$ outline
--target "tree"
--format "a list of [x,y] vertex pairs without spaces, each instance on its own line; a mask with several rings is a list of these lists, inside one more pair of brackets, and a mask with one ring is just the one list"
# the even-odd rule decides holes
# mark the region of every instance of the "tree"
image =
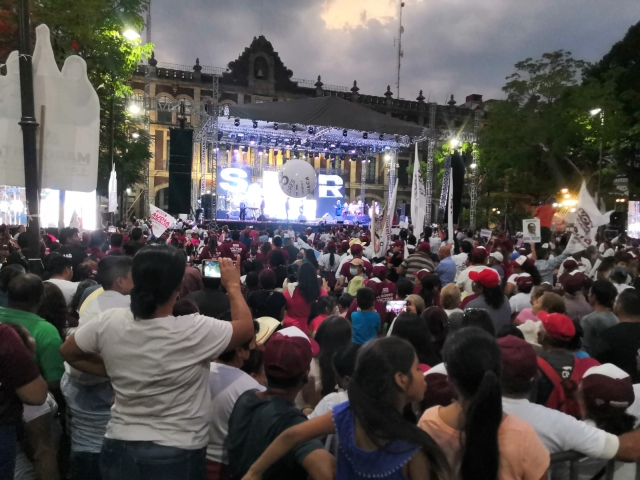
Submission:
[[[40,24],[45,23],[51,31],[51,41],[57,63],[60,68],[67,57],[76,54],[86,60],[89,79],[99,95],[101,106],[101,133],[99,175],[98,184],[100,193],[105,194],[111,167],[111,159],[108,153],[110,133],[110,115],[111,95],[115,96],[114,162],[124,181],[119,179],[121,190],[139,181],[150,158],[150,137],[141,133],[135,141],[131,135],[136,129],[135,123],[125,112],[125,107],[122,97],[132,92],[127,84],[141,60],[151,53],[152,45],[145,45],[127,40],[121,33],[128,29],[140,32],[145,24],[141,13],[145,11],[147,0],[39,0],[31,3],[31,25],[33,29]],[[17,0],[0,0],[0,64],[4,61],[11,51],[17,49],[17,37],[16,16]]]

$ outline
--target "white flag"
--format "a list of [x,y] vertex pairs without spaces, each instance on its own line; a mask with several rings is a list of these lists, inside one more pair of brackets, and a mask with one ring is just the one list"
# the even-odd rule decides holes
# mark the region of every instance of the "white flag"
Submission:
[[448,200],[449,198],[448,211],[448,236],[449,240],[453,240],[454,236],[453,214],[454,210],[453,203],[453,175],[449,175],[449,193]]
[[596,245],[595,238],[598,227],[604,225],[609,222],[609,218],[613,210],[603,214],[599,211],[593,198],[589,194],[585,183],[583,181],[579,196],[578,204],[576,208],[576,219],[574,225],[572,234],[565,251],[569,253],[573,253],[581,251],[592,245]]
[[150,208],[152,228],[153,235],[158,239],[165,231],[167,229],[176,223],[176,219],[171,216],[162,210],[158,208],[153,205],[150,205]]
[[390,245],[391,233],[391,228],[395,211],[395,207],[397,194],[398,184],[398,180],[396,180],[393,193],[387,208],[383,222],[383,234],[382,239],[384,248],[388,249]]
[[422,175],[420,165],[418,153],[418,145],[416,142],[415,147],[415,156],[412,181],[411,202],[411,221],[414,227],[414,231],[420,232],[424,226],[424,218],[426,214],[426,192],[425,181]]
[[117,196],[118,198],[117,191],[117,175],[115,169],[115,165],[113,165],[109,181],[108,188],[108,212],[116,212],[118,207]]

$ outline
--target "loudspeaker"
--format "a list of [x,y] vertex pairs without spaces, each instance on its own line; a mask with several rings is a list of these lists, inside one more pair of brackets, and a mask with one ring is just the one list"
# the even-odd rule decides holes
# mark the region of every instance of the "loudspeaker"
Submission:
[[325,213],[322,217],[326,222],[332,223],[335,221],[333,217],[329,213]]
[[214,220],[215,218],[214,213],[215,215],[215,210],[214,195],[210,194],[205,194],[201,196],[201,206],[204,211],[204,218],[210,220]]
[[193,149],[193,130],[189,130],[176,128],[170,129],[170,141],[169,162],[168,213],[175,216],[181,214],[189,214],[191,210],[191,194],[192,182],[191,175],[192,171]]
[[260,215],[257,219],[257,221],[263,222],[268,220],[266,216],[264,215]]

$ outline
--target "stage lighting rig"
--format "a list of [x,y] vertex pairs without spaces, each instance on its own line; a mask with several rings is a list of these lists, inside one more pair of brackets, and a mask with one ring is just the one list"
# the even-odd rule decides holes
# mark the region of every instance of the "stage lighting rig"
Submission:
[[253,128],[256,129],[257,129],[258,125],[258,122],[254,120],[252,123]]
[[363,139],[366,139],[364,140],[368,139],[368,132],[364,132],[363,135]]
[[379,136],[379,140],[382,141],[384,141],[384,134],[380,134]]
[[240,120],[239,118],[235,118],[234,122],[234,126],[239,127],[240,125]]
[[342,133],[343,137],[347,137],[348,133],[347,129],[344,129]]
[[295,134],[297,127],[294,123],[291,128],[292,128],[292,132],[294,132]]
[[278,124],[279,123],[274,123],[274,130],[275,130],[277,131],[279,127]]
[[222,131],[218,131],[217,135],[218,141],[221,141],[223,139],[224,133]]
[[308,131],[309,135],[313,135],[315,132],[315,131],[314,127],[310,126],[309,128],[308,126]]

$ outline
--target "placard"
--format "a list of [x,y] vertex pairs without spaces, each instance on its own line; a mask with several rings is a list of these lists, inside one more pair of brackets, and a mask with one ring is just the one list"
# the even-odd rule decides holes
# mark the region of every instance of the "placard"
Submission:
[[537,243],[541,242],[541,232],[540,219],[536,218],[532,219],[527,219],[523,220],[523,243]]
[[492,231],[489,229],[481,229],[480,234],[481,237],[487,238],[491,238],[492,234]]
[[155,237],[158,238],[170,227],[176,223],[176,220],[170,215],[162,210],[158,208],[153,205],[150,205],[151,220],[152,226],[152,231]]

